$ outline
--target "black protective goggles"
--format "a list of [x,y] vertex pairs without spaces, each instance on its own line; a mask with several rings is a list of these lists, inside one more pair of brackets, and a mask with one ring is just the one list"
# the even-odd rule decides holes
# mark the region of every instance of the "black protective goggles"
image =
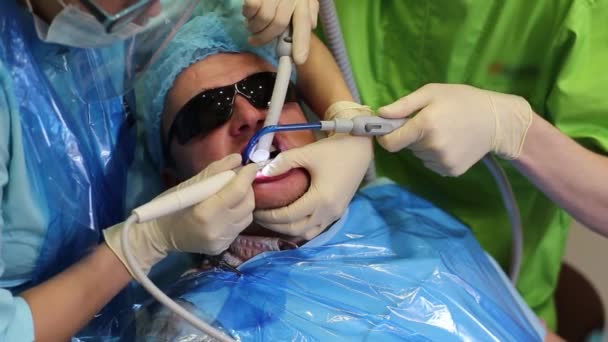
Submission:
[[[165,147],[165,156],[169,157],[169,150],[174,137],[181,146],[185,144],[195,137],[205,135],[229,121],[233,113],[235,98],[238,93],[245,98],[255,107],[259,109],[267,109],[272,95],[276,77],[276,72],[259,72],[251,75],[234,84],[212,89],[205,90],[191,98],[177,113],[169,131]],[[295,87],[290,82],[284,102],[297,102]]]

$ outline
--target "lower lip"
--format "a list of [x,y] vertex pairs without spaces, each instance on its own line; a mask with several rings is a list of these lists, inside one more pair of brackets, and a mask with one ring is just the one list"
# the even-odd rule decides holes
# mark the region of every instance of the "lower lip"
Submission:
[[287,172],[276,176],[268,177],[263,175],[261,171],[258,171],[258,172],[255,178],[254,184],[261,184],[275,182],[282,179],[287,177],[294,173],[297,169],[293,169]]

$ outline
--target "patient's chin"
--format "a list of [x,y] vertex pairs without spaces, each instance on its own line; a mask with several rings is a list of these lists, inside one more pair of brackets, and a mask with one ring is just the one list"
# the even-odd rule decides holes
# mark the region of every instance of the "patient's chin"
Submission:
[[255,197],[255,208],[263,210],[270,209],[274,209],[286,206],[292,203],[302,196],[308,189],[310,181],[310,177],[308,173],[305,169],[300,168],[290,170],[288,173],[268,179],[263,178],[257,178],[253,185],[253,189]]

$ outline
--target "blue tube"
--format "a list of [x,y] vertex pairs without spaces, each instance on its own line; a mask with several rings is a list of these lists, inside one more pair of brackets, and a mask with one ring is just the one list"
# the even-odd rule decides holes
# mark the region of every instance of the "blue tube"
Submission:
[[248,143],[242,155],[242,164],[245,165],[249,162],[249,156],[253,151],[253,150],[262,136],[269,133],[285,131],[312,130],[321,130],[321,123],[305,123],[303,124],[272,125],[264,127],[260,130],[254,134]]

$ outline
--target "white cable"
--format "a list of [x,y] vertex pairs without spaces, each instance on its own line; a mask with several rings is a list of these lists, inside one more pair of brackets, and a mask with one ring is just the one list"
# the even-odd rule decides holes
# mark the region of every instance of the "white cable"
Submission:
[[[132,215],[126,220],[121,237],[122,249],[128,265],[133,272],[137,281],[157,300],[179,316],[207,335],[223,342],[233,342],[234,340],[208,324],[186,310],[162,292],[146,275],[142,270],[130,247],[129,232],[134,223],[142,223],[177,211],[203,201],[219,191],[236,176],[236,171],[228,170],[158,198],[133,210]],[[258,168],[262,167],[266,164],[260,164]]]
[[523,231],[521,217],[512,187],[504,170],[491,154],[487,154],[482,160],[494,178],[500,190],[502,200],[506,209],[511,224],[512,240],[512,244],[511,259],[509,271],[509,277],[513,285],[516,285],[520,274],[523,255]]
[[320,9],[319,16],[323,27],[325,36],[329,47],[340,69],[350,91],[356,103],[361,103],[361,98],[358,90],[350,61],[348,55],[335,5],[333,0],[319,0]]
[[129,243],[128,234],[133,224],[139,221],[137,214],[132,214],[126,221],[121,235],[122,249],[130,268],[139,282],[153,297],[172,311],[198,329],[211,337],[223,342],[236,342],[235,340],[227,336],[219,330],[206,323],[182,307],[162,292],[146,275],[142,270],[138,262],[131,252]]
[[[231,170],[227,170],[158,198],[133,210],[131,215],[126,221],[121,236],[122,250],[129,267],[133,272],[137,281],[156,299],[166,307],[204,333],[222,342],[237,342],[219,330],[211,326],[188,311],[167,296],[146,276],[137,260],[132,253],[128,236],[133,223],[141,223],[173,213],[201,202],[218,192],[228,184],[237,174],[241,167]],[[271,161],[257,164],[257,170],[261,169]]]

